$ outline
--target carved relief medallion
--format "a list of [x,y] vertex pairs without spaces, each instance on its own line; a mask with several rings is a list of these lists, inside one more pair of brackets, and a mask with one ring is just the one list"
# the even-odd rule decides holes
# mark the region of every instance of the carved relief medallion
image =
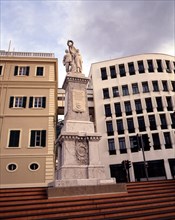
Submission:
[[81,141],[77,141],[76,144],[76,158],[79,164],[87,165],[88,163],[88,159],[89,155],[88,150],[88,145],[86,141],[82,140]]

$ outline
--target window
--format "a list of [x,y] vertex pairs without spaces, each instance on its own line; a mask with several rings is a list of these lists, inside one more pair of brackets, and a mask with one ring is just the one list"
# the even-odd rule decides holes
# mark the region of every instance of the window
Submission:
[[132,87],[133,94],[138,94],[139,93],[138,84],[139,83],[134,83],[133,82]]
[[43,76],[44,72],[44,67],[37,67],[36,74],[36,76]]
[[113,95],[113,97],[119,97],[119,93],[117,85],[116,87],[112,87]]
[[137,62],[138,64],[138,70],[140,74],[143,73],[145,73],[144,66],[144,65],[143,61],[139,61]]
[[116,120],[117,128],[118,134],[124,134],[123,120],[121,118],[120,120]]
[[20,130],[10,130],[9,142],[8,147],[19,147],[20,135]]
[[110,66],[110,70],[111,78],[116,78],[116,71],[115,66]]
[[30,97],[29,102],[29,108],[46,108],[46,97]]
[[119,138],[118,141],[119,139],[119,144],[120,152],[121,154],[126,153],[127,153],[126,145],[125,140],[125,138]]
[[115,155],[116,153],[115,144],[114,139],[108,139],[108,144],[109,154],[111,155]]
[[165,132],[164,135],[165,143],[165,147],[166,149],[171,148],[172,148],[172,146],[170,134],[169,132]]
[[170,65],[170,61],[169,60],[165,60],[166,67],[166,71],[167,73],[171,73]]
[[153,112],[153,109],[152,102],[151,98],[145,98],[146,106],[147,113],[148,112]]
[[4,66],[0,65],[0,76],[2,76],[2,73],[3,67]]
[[173,107],[172,103],[171,96],[167,97],[169,96],[166,97],[167,105],[167,110],[169,111],[173,111]]
[[45,147],[46,145],[46,130],[31,130],[30,143],[30,147],[37,147],[35,146]]
[[35,163],[33,163],[29,165],[29,169],[33,171],[35,171],[39,169],[39,164]]
[[160,115],[161,127],[163,129],[167,129],[167,123],[165,114],[160,114],[159,117]]
[[153,142],[153,146],[154,150],[162,149],[161,148],[160,139],[159,138],[159,134],[157,133],[153,133],[152,136]]
[[162,61],[160,60],[156,60],[158,68],[157,69],[158,72],[163,72],[162,65]]
[[150,126],[150,130],[156,130],[157,128],[156,124],[155,115],[148,115]]
[[163,89],[163,91],[168,91],[168,86],[167,81],[162,81]]
[[142,106],[141,101],[142,100],[138,99],[136,100],[135,101],[135,105],[136,113],[138,114],[142,113]]
[[107,80],[108,77],[107,76],[106,68],[104,67],[105,68],[101,68],[101,79],[103,80]]
[[105,112],[105,116],[108,117],[112,117],[111,108],[110,104],[106,104],[105,106],[104,104]]
[[120,77],[122,77],[126,76],[126,73],[124,64],[120,64],[119,67],[119,71]]
[[15,66],[14,75],[17,76],[17,75],[20,76],[29,76],[29,72],[30,68],[29,66]]
[[128,62],[129,74],[131,75],[135,75],[135,71],[134,64],[133,62],[129,63]]
[[148,66],[148,72],[154,72],[153,63],[153,61],[151,60],[147,60]]
[[103,91],[103,98],[106,99],[110,98],[109,95],[109,89],[108,88],[104,88]]
[[123,96],[125,96],[129,95],[128,85],[124,85],[123,84],[122,89]]
[[130,133],[134,133],[135,131],[134,125],[133,118],[129,118],[127,119],[128,131]]
[[172,125],[171,123],[172,128],[175,128],[175,112],[170,114],[171,117],[171,121]]
[[26,107],[26,103],[27,97],[14,97],[12,96],[10,97],[9,108],[25,108]]
[[144,118],[145,117],[141,116],[136,119],[138,119],[139,131],[141,132],[142,131],[146,131],[145,123]]
[[145,93],[149,92],[148,82],[142,82],[143,93]]
[[132,115],[132,111],[130,101],[126,101],[124,102],[126,115]]
[[173,89],[174,92],[175,90],[175,81],[171,81]]
[[153,89],[153,91],[156,91],[154,92],[159,91],[158,81],[152,81]]
[[163,111],[162,98],[160,97],[156,97],[157,109],[157,111]]
[[17,164],[15,163],[12,163],[8,164],[6,168],[7,168],[7,170],[12,172],[16,170],[17,168]]
[[114,105],[116,117],[118,117],[122,116],[121,107],[120,103],[114,103]]
[[113,136],[114,134],[113,128],[112,121],[108,121],[106,122],[107,134],[109,136]]

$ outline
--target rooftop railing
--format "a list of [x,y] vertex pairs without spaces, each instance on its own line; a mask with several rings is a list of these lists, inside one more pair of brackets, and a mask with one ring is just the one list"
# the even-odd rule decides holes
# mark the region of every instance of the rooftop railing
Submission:
[[4,51],[1,50],[0,52],[0,56],[8,56],[23,57],[41,57],[48,58],[52,58],[56,57],[54,55],[54,53],[48,53],[32,52],[14,52],[8,51],[10,52]]

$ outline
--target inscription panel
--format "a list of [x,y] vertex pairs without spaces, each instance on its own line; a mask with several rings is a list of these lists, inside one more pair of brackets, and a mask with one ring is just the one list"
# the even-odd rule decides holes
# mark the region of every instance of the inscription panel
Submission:
[[85,112],[86,108],[85,103],[85,91],[77,90],[73,90],[73,111],[78,112]]

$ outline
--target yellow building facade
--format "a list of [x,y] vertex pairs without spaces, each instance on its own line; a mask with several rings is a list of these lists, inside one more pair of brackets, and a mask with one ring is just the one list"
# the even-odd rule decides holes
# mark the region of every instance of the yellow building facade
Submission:
[[58,82],[57,78],[58,72],[58,64],[57,60],[52,53],[48,53],[10,52],[0,51],[1,60],[0,61],[0,188],[17,187],[25,187],[48,186],[54,179],[55,167],[54,146],[54,142],[56,138],[56,133],[55,129],[57,120],[57,86]]

